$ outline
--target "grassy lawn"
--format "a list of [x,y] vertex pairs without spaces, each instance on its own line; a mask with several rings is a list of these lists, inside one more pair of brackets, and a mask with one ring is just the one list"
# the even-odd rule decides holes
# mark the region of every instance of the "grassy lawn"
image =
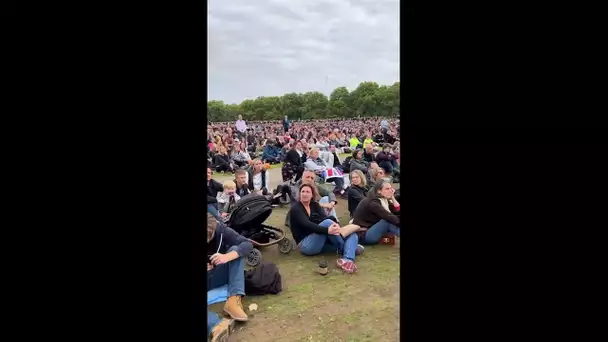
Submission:
[[[312,257],[304,257],[296,250],[287,255],[280,253],[277,246],[271,246],[261,250],[264,261],[270,261],[277,265],[282,276],[283,290],[279,295],[251,296],[244,297],[244,306],[250,318],[249,322],[237,326],[237,332],[230,337],[230,341],[248,342],[259,341],[321,341],[325,342],[344,341],[397,341],[399,337],[399,241],[395,246],[379,245],[366,247],[365,253],[357,258],[358,272],[352,275],[343,274],[335,265],[336,256],[331,254]],[[272,226],[286,228],[291,239],[290,229],[283,225],[288,208],[276,207],[266,223]],[[336,209],[342,225],[349,221],[346,200],[339,200]],[[326,260],[330,265],[330,273],[324,277],[316,273],[319,260]],[[210,306],[211,311],[222,312],[223,303]],[[273,179],[280,180],[280,165],[278,170],[271,170]],[[231,175],[214,175],[218,181],[230,179]],[[247,308],[252,302],[258,305],[257,311],[249,312]],[[400,184],[393,184],[398,188]]]

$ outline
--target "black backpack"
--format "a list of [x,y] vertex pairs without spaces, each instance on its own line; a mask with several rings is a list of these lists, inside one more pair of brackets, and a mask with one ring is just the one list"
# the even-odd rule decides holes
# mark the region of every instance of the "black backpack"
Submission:
[[349,173],[350,171],[350,162],[352,158],[352,156],[348,156],[343,162],[342,165],[343,173]]
[[254,295],[277,294],[282,291],[282,287],[281,276],[276,265],[272,263],[264,262],[255,268],[245,271],[245,295]]

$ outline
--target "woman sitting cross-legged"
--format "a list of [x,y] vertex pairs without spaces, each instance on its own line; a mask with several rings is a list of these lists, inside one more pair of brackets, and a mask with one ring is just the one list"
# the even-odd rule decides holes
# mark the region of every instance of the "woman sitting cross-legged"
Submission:
[[317,255],[323,252],[338,252],[342,257],[337,260],[337,265],[343,270],[348,273],[352,273],[356,271],[355,256],[363,252],[363,246],[358,245],[358,235],[353,233],[359,231],[359,227],[355,225],[349,225],[342,227],[335,222],[335,218],[326,216],[325,212],[317,201],[319,197],[318,192],[314,184],[305,183],[300,185],[298,202],[292,205],[289,212],[290,218],[290,226],[294,239],[298,245],[300,251],[303,255],[310,256]]
[[400,206],[394,197],[395,192],[391,184],[384,180],[380,180],[370,189],[368,195],[359,204],[353,214],[353,224],[360,226],[362,230],[367,228],[367,231],[359,233],[359,241],[363,244],[371,245],[379,243],[382,237],[388,233],[394,234],[399,237],[400,235],[400,219],[396,214],[400,211]]
[[228,284],[228,297],[225,305],[223,311],[236,321],[247,321],[248,317],[244,311],[242,306],[241,297],[245,295],[245,279],[244,275],[245,263],[245,258],[253,248],[252,243],[247,239],[230,228],[223,223],[216,220],[211,213],[207,214],[207,276],[207,289],[214,289]]

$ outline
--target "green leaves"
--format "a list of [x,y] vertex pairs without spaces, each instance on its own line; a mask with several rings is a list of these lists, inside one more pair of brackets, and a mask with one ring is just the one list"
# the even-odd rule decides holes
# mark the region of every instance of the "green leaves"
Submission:
[[226,104],[222,101],[209,101],[207,110],[208,120],[212,122],[218,122],[235,121],[240,113],[245,120],[281,120],[286,114],[291,119],[320,119],[341,117],[372,116],[398,116],[400,112],[400,82],[396,82],[390,86],[384,85],[380,86],[375,82],[363,82],[350,93],[346,87],[339,87],[333,90],[329,98],[322,93],[314,91],[303,94],[291,93],[280,96],[261,97],[245,100],[239,104]]

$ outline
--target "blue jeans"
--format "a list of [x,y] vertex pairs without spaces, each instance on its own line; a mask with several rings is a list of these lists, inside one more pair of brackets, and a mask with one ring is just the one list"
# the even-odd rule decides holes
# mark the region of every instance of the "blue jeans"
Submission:
[[387,174],[392,174],[394,169],[399,169],[399,166],[395,160],[388,161],[386,160],[381,162],[377,165],[385,170]]
[[335,185],[335,190],[343,190],[344,188],[344,179],[341,177],[336,177],[326,181],[328,183],[332,183],[332,181]]
[[207,314],[208,318],[207,330],[207,334],[209,337],[213,329],[220,321],[220,319],[217,313],[210,311],[209,310]]
[[[358,238],[357,234],[351,234],[345,239],[341,236],[312,233],[303,239],[298,245],[300,250],[301,254],[308,256],[312,256],[324,253],[338,252],[342,254],[344,258],[353,261],[355,260],[355,254],[358,244]],[[332,220],[326,219],[319,224],[319,226],[328,227],[334,223]]]
[[216,207],[211,204],[208,204],[208,213],[210,213],[219,220],[221,221],[222,220],[218,210]]
[[[245,257],[240,257],[226,264],[216,265],[212,270],[207,272],[207,289],[213,289],[228,284],[228,297],[239,295],[245,295],[245,280],[244,276],[245,264]],[[229,248],[227,253],[238,250],[236,246],[233,246]]]
[[383,219],[381,220],[369,228],[365,233],[364,239],[363,239],[362,243],[368,245],[378,244],[382,236],[389,232],[396,234],[396,236],[400,236],[400,228],[393,224]]
[[[323,196],[319,201],[319,203],[329,203],[329,197],[327,196]],[[331,216],[332,216],[337,219],[338,219],[338,217],[335,208],[331,210],[328,215]],[[325,208],[324,209],[325,211]]]

